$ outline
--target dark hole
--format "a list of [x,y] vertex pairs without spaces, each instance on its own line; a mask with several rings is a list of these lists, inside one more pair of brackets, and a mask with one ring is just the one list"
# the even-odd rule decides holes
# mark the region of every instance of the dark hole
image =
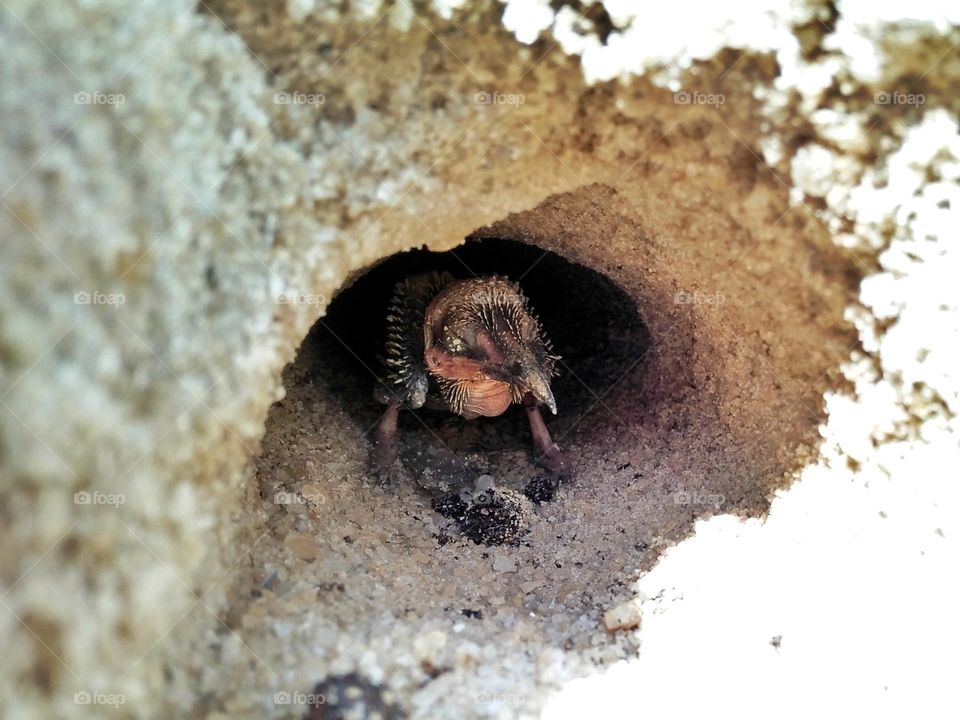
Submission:
[[[303,351],[312,358],[308,375],[325,384],[364,433],[373,428],[383,409],[372,396],[377,376],[381,374],[386,312],[395,284],[406,276],[431,270],[445,270],[459,278],[496,274],[507,276],[520,284],[562,360],[552,386],[558,405],[558,416],[546,418],[553,433],[564,433],[629,371],[648,349],[649,335],[633,300],[606,276],[538,247],[521,242],[494,238],[468,240],[465,245],[444,253],[416,250],[393,255],[364,273],[334,298],[326,314],[307,336]],[[448,414],[419,410],[417,419],[401,413],[400,430],[407,440],[431,446],[442,443],[457,452],[516,452],[529,455],[531,448],[525,413],[515,405],[502,416],[469,421]]]

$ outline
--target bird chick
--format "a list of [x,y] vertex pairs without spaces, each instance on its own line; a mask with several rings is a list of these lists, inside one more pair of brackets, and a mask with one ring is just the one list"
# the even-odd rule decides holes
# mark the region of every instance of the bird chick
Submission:
[[497,276],[457,280],[447,273],[428,273],[405,279],[396,285],[388,317],[388,330],[386,346],[387,390],[379,398],[389,406],[378,426],[375,438],[377,466],[390,467],[396,456],[396,423],[400,407],[415,409],[425,406],[442,409],[468,418],[500,416],[513,402],[525,405],[539,461],[553,472],[561,472],[566,465],[557,445],[551,439],[538,407],[543,404],[556,414],[557,408],[550,384],[558,359],[518,284]]

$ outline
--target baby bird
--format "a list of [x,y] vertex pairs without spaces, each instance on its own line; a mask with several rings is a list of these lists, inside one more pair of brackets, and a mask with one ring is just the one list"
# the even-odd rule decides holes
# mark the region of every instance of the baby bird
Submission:
[[382,472],[391,467],[396,457],[397,418],[401,407],[416,409],[424,406],[442,409],[468,418],[500,416],[513,402],[525,406],[539,462],[550,472],[561,473],[567,466],[558,446],[552,441],[538,407],[543,403],[556,415],[557,407],[550,385],[558,359],[518,284],[501,277],[492,276],[459,280],[447,273],[432,272],[407,278],[396,285],[389,313],[386,349],[386,390],[378,398],[388,406],[375,431],[375,463]]

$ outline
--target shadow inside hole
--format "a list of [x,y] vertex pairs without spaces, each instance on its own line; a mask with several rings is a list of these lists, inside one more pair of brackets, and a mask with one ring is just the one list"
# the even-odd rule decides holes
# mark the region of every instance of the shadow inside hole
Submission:
[[[632,298],[604,275],[531,244],[495,238],[468,240],[465,245],[444,253],[416,250],[393,255],[363,274],[337,295],[305,341],[305,352],[311,359],[310,375],[327,384],[328,390],[364,433],[372,430],[384,408],[372,397],[377,378],[381,374],[387,310],[395,284],[406,276],[433,270],[446,270],[459,279],[492,274],[505,275],[520,284],[561,359],[552,385],[559,413],[546,419],[554,436],[575,434],[578,420],[632,369],[638,369],[637,360],[649,350],[649,333]],[[458,453],[501,453],[509,450],[531,455],[531,442],[525,413],[516,405],[501,416],[468,421],[454,415],[421,409],[413,419],[408,412],[400,413],[401,442],[421,443],[427,447],[441,444]],[[497,459],[487,457],[487,471],[496,472]],[[642,371],[632,374],[632,384],[639,384]]]

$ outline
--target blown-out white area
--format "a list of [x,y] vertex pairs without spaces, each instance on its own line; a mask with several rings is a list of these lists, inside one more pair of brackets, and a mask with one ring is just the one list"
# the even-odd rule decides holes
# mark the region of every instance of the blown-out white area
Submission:
[[543,715],[548,720],[585,717],[636,717],[641,705],[644,715],[659,717],[714,717],[721,708],[735,708],[744,717],[955,717],[955,652],[960,639],[960,622],[955,611],[960,598],[955,570],[960,549],[959,497],[956,480],[956,436],[943,435],[931,443],[890,444],[883,455],[888,476],[879,467],[856,474],[840,466],[810,468],[798,484],[776,501],[767,523],[723,517],[700,523],[695,537],[673,549],[639,585],[645,594],[660,598],[644,602],[643,645],[638,660],[620,663],[602,674],[572,682],[551,701]]
[[793,28],[813,22],[821,22],[826,32],[831,17],[824,6],[801,0],[751,0],[731,5],[700,0],[678,0],[668,3],[643,3],[632,0],[605,0],[603,4],[615,28],[604,44],[592,31],[591,25],[583,17],[589,5],[576,8],[567,4],[555,12],[547,0],[505,0],[503,23],[521,42],[531,44],[547,30],[565,53],[580,56],[587,82],[599,82],[655,70],[652,80],[680,89],[676,78],[696,60],[707,60],[725,48],[774,53],[782,71],[777,84],[779,90],[796,89],[804,95],[817,94],[828,86],[841,67],[863,82],[873,83],[881,79],[883,60],[880,43],[892,24],[899,24],[918,36],[929,32],[944,33],[960,22],[960,5],[931,0],[906,3],[892,1],[840,0],[835,4],[840,15],[833,32],[827,33],[822,46],[832,53],[815,63],[802,62]]

